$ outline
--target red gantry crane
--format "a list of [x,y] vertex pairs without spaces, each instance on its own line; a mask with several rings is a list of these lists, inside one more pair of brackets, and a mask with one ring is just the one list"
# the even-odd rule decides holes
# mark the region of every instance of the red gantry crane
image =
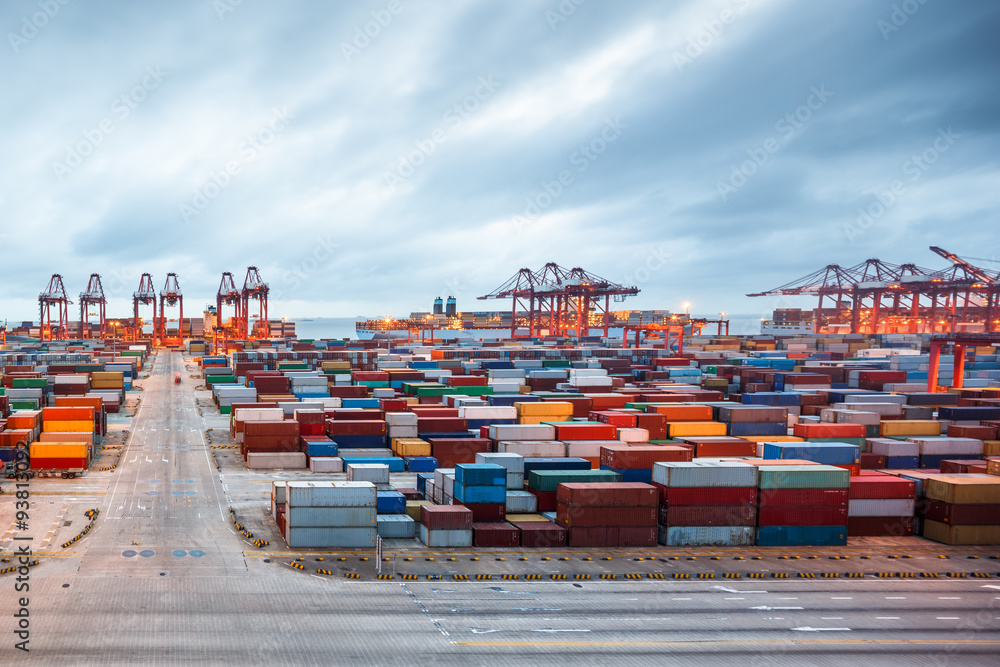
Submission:
[[[46,290],[39,295],[40,320],[39,337],[41,341],[64,339],[68,336],[68,305],[72,303],[67,296],[61,275],[55,273],[50,279]],[[52,309],[55,305],[57,318],[53,326]]]
[[[159,301],[159,335],[160,343],[165,346],[172,345],[180,346],[183,342],[183,297],[176,274],[171,272],[167,274],[164,287],[160,292]],[[179,310],[177,320],[168,320],[166,316],[166,309],[168,307],[178,306]],[[176,336],[169,336],[167,323],[177,321]]]
[[157,295],[150,273],[142,273],[138,289],[133,295],[133,314],[132,327],[128,333],[130,341],[135,342],[142,338],[142,327],[143,321],[139,316],[140,305],[152,305],[152,314],[151,321],[153,325],[153,331],[152,336],[155,342],[157,337],[159,324],[157,316]]
[[[250,339],[268,339],[270,335],[268,315],[268,302],[269,286],[262,280],[257,267],[251,265],[248,269],[242,291],[242,327],[241,336]],[[254,328],[250,323],[250,317],[251,311],[250,304],[252,300],[257,302],[257,324]]]
[[[242,335],[243,312],[242,307],[243,301],[242,292],[236,288],[232,272],[223,272],[217,294],[216,309],[216,321],[213,333],[213,343],[215,355],[225,351],[220,348],[220,338],[222,348],[226,347],[225,342],[226,337],[240,339]],[[223,310],[225,306],[231,307],[233,312],[227,325]]]
[[95,273],[90,276],[86,290],[79,295],[80,303],[80,338],[87,339],[91,337],[90,312],[91,306],[95,306],[97,310],[99,338],[103,340],[107,336],[106,315],[106,300],[99,274]]
[[[553,336],[589,336],[592,328],[600,328],[606,338],[609,334],[611,312],[610,300],[622,301],[639,293],[639,288],[620,285],[590,273],[579,267],[566,269],[553,262],[545,265],[537,272],[523,268],[499,288],[479,299],[512,299],[511,322],[511,338],[535,337],[544,331]],[[527,319],[518,322],[518,308],[526,309]],[[517,328],[527,328],[527,335],[517,336]]]

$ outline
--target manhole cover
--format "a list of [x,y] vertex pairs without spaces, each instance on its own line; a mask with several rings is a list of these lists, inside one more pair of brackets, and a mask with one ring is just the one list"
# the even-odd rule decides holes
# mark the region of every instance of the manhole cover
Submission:
[[155,552],[151,550],[143,550],[139,552],[139,555],[143,557],[149,557],[153,556]]
[[129,558],[133,557],[137,555],[137,552],[133,550],[126,550],[122,552],[122,556]]
[[189,552],[192,557],[201,557],[205,555],[204,551],[198,550],[192,550]]
[[179,557],[183,557],[187,555],[187,552],[184,550],[176,550],[172,551],[172,556]]

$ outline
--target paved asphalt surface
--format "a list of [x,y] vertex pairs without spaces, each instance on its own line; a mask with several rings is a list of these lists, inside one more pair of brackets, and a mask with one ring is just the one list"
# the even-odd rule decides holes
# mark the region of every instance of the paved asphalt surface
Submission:
[[[19,593],[14,591],[16,573],[0,575],[0,617],[5,618],[0,664],[118,665],[143,664],[391,665],[660,664],[780,665],[785,664],[1000,664],[1000,561],[988,558],[996,549],[950,549],[915,539],[892,542],[881,550],[864,543],[814,558],[782,559],[775,550],[746,550],[743,561],[723,549],[715,562],[706,550],[677,551],[676,562],[660,547],[651,554],[562,552],[538,553],[427,550],[404,543],[387,545],[395,580],[375,580],[373,553],[292,553],[283,546],[266,514],[267,480],[297,476],[249,472],[236,467],[231,450],[213,450],[208,440],[226,421],[210,408],[199,407],[194,380],[180,353],[159,352],[143,385],[142,402],[114,472],[95,472],[80,480],[33,480],[32,528],[27,532],[8,531],[1,543],[6,557],[19,536],[31,535],[41,564],[30,571],[30,654],[14,649]],[[247,529],[272,544],[258,549],[234,528],[228,507],[233,506]],[[797,578],[795,572],[868,572],[864,579]],[[941,572],[936,579],[874,578],[875,572]],[[102,510],[89,533],[65,547],[61,546],[88,525],[82,511],[92,506]],[[0,495],[0,527],[14,525],[13,498]],[[792,572],[789,579],[746,579],[746,573]],[[624,579],[624,573],[665,573],[666,579]],[[556,572],[591,574],[591,579],[550,580]],[[946,572],[981,572],[985,578],[948,578]],[[885,548],[912,558],[887,560]],[[496,573],[492,581],[475,580],[475,573]],[[185,378],[179,387],[171,382],[175,369]],[[600,573],[618,573],[615,581],[599,580]],[[453,574],[464,572],[473,580],[455,582]],[[544,579],[524,581],[525,573],[539,573]],[[716,579],[696,579],[706,572],[717,572]],[[723,579],[730,572],[744,572],[740,579]],[[691,579],[673,579],[673,574],[690,572]],[[318,575],[317,568],[328,568],[334,576]],[[420,579],[400,580],[407,571]]]

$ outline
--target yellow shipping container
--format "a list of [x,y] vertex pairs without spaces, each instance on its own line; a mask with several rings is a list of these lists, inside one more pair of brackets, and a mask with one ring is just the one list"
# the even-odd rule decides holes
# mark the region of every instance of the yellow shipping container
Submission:
[[983,453],[984,457],[1000,456],[1000,440],[984,440],[984,451]]
[[88,420],[84,421],[54,420],[46,420],[43,424],[43,432],[55,432],[59,431],[72,432],[79,432],[94,433],[94,423]]
[[804,442],[806,439],[796,436],[789,436],[737,436],[743,439],[758,443],[765,442],[776,442],[781,443],[800,442]]
[[89,447],[86,443],[79,443],[73,442],[69,443],[49,442],[35,442],[30,444],[29,454],[31,458],[87,458]]
[[992,460],[988,461],[987,468],[987,473],[993,475],[1000,476],[1000,460]]
[[421,439],[405,438],[392,439],[391,447],[392,451],[398,456],[402,457],[419,456],[431,456],[432,448],[429,443]]
[[522,523],[530,523],[545,522],[549,520],[538,514],[508,514],[505,519],[507,522]]
[[91,385],[92,389],[121,389],[125,386],[123,380],[94,380]]
[[668,422],[667,425],[669,437],[700,436],[725,436],[727,433],[727,424],[716,422]]
[[90,444],[93,442],[93,434],[81,432],[46,432],[39,435],[38,440],[41,442],[80,442]]
[[941,434],[941,422],[933,420],[891,420],[887,421],[882,421],[880,427],[880,433],[882,437],[895,436],[937,436]]
[[349,361],[324,361],[320,363],[323,370],[350,370],[351,366]]
[[115,372],[109,371],[103,372],[95,372],[91,373],[92,381],[111,381],[116,380],[120,382],[124,381],[124,373],[120,371]]
[[923,531],[923,538],[950,545],[1000,545],[1000,525],[969,525],[951,526],[937,521],[925,520]]
[[925,485],[925,494],[928,499],[954,504],[1000,504],[1000,478],[966,478],[962,476],[955,476],[945,478],[929,479]]
[[424,500],[406,500],[406,513],[410,518],[419,523],[420,522],[421,506],[435,504],[430,501]]
[[573,411],[573,407],[572,403],[551,401],[547,402],[546,401],[535,402],[515,403],[518,416],[535,416],[556,417],[567,416],[572,417]]

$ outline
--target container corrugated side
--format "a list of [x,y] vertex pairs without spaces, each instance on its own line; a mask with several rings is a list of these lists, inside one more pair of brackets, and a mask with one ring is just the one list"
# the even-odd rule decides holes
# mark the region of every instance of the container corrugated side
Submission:
[[293,527],[367,527],[373,525],[376,519],[376,509],[368,507],[301,507],[289,506],[285,520]]
[[913,516],[915,509],[915,500],[911,499],[850,499],[848,512],[849,516],[879,516],[884,517]]
[[409,516],[405,514],[399,515],[379,515],[377,518],[377,534],[384,539],[411,539],[416,537],[418,524]]
[[369,482],[287,482],[287,501],[289,506],[308,507],[376,507],[376,490],[375,485]]
[[709,464],[698,462],[671,462],[667,463],[655,463],[652,469],[652,481],[663,486],[672,487],[753,487],[757,485],[758,475],[756,467],[734,462],[721,462]]
[[850,474],[846,469],[823,465],[797,465],[793,466],[764,466],[759,468],[759,485],[760,489],[785,488],[833,488],[845,489],[849,488]]
[[668,546],[753,546],[755,537],[755,528],[751,527],[730,526],[713,526],[705,527],[683,526],[659,526],[659,543]]
[[375,524],[368,528],[354,527],[341,528],[327,527],[323,528],[307,527],[294,528],[286,525],[286,541],[289,547],[296,548],[350,547],[359,548],[374,548],[376,542],[377,530]]
[[530,514],[536,512],[537,508],[537,497],[526,491],[512,490],[514,491],[507,491],[505,502],[507,514]]
[[924,486],[925,494],[928,499],[954,504],[1000,504],[1000,477],[963,475],[945,478],[930,478],[925,481]]
[[965,525],[951,526],[937,521],[925,520],[923,524],[923,538],[951,545],[1000,545],[1000,525]]
[[970,455],[981,456],[983,452],[983,441],[969,438],[948,437],[932,438],[911,437],[909,439],[919,444],[920,455],[947,455],[956,457]]
[[617,482],[621,480],[621,476],[614,472],[602,470],[532,470],[529,475],[529,487],[542,492],[556,492],[559,484],[567,482]]
[[425,525],[420,525],[419,534],[421,542],[427,546],[432,547],[472,547],[472,530],[429,530]]
[[755,541],[757,546],[831,546],[846,545],[847,539],[846,525],[839,526],[763,526],[757,528]]

